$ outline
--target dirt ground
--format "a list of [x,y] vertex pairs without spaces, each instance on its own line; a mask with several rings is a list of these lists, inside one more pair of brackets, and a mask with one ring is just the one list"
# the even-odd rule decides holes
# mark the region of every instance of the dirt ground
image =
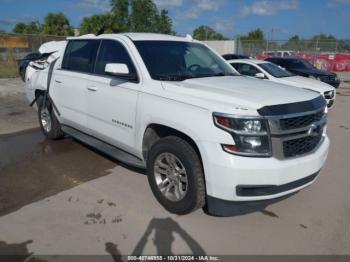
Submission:
[[56,261],[54,255],[101,255],[108,261],[120,261],[120,255],[141,254],[209,254],[217,255],[248,254],[327,254],[350,255],[350,171],[349,157],[350,153],[350,89],[344,88],[339,89],[335,106],[329,113],[328,133],[331,141],[330,153],[326,164],[317,180],[311,187],[268,206],[262,206],[231,217],[222,218],[209,216],[201,210],[187,216],[178,216],[167,213],[157,202],[150,191],[144,171],[128,167],[93,150],[69,138],[58,141],[47,141],[38,130],[35,110],[29,108],[21,90],[22,83],[17,80],[0,80],[0,149],[0,254],[17,254],[26,259],[38,255],[46,255],[47,260]]

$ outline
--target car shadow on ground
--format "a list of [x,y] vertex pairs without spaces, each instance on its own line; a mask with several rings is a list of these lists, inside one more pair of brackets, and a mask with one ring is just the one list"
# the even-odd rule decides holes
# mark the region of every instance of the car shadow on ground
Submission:
[[[145,175],[145,170],[131,167],[123,164],[109,156],[104,154],[89,146],[78,141],[68,138],[56,141],[46,140],[38,129],[0,137],[0,216],[13,212],[28,204],[33,203],[79,185],[84,183],[110,174],[110,170],[118,165],[141,175]],[[257,212],[274,217],[279,217],[266,209],[267,206],[280,201],[291,196],[291,195],[282,198],[264,201],[260,201],[249,203],[243,203],[233,206],[229,216],[237,216]],[[205,212],[210,215],[205,208]]]
[[110,170],[120,163],[113,162],[101,155],[87,149],[73,140],[69,138],[56,141],[46,140],[38,129],[12,135],[0,136],[0,216],[2,216],[15,211],[26,205],[30,204],[54,195],[84,183],[110,174]]

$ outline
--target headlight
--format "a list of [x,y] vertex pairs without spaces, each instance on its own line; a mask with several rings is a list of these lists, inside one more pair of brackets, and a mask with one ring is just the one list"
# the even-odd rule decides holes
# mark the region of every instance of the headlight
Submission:
[[213,114],[214,119],[214,123],[217,127],[226,131],[232,135],[235,145],[221,145],[226,152],[239,155],[250,156],[257,156],[266,157],[271,156],[271,152],[269,132],[268,125],[266,120],[262,118],[236,118],[232,116],[218,113]]

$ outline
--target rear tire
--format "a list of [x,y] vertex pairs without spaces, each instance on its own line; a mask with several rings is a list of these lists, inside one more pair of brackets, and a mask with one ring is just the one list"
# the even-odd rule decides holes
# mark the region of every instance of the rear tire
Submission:
[[154,195],[160,204],[169,212],[181,215],[190,213],[204,206],[206,197],[203,171],[200,159],[193,147],[187,141],[175,136],[169,136],[158,140],[151,148],[147,160],[147,175],[150,186]]
[[53,140],[59,139],[64,137],[64,134],[61,128],[61,126],[56,116],[55,115],[53,108],[49,100],[46,100],[45,106],[43,102],[44,98],[45,97],[41,96],[40,96],[37,101],[39,122],[41,130],[46,137]]

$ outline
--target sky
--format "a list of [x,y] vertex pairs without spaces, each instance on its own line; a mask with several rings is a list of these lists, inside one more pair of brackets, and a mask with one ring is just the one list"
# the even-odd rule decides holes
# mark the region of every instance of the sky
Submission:
[[[174,31],[181,35],[191,34],[195,28],[201,25],[207,25],[228,37],[232,37],[244,34],[259,27],[263,30],[268,39],[279,40],[285,40],[296,34],[302,37],[307,38],[320,33],[332,34],[338,38],[350,39],[350,0],[154,0],[159,9],[167,9],[173,22]],[[77,28],[84,17],[90,15],[108,11],[110,0],[0,0],[0,29],[11,31],[14,25],[18,22],[42,21],[48,12],[62,12],[69,18],[72,25]]]

